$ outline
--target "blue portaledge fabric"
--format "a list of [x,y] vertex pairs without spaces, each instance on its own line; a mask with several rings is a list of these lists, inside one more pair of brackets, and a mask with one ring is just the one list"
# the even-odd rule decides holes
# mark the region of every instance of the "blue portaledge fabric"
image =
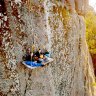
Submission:
[[50,54],[45,54],[45,56],[50,57]]
[[42,63],[38,63],[30,61],[24,61],[26,65],[33,67],[39,67],[44,65]]

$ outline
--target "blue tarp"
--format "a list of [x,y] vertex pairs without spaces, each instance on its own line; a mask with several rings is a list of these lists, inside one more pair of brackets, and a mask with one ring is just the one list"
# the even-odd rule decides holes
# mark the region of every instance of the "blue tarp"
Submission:
[[23,61],[22,63],[29,68],[33,69],[39,67],[41,67],[42,65],[42,67],[47,64],[53,61],[53,59],[48,57],[45,59],[44,58],[43,64],[41,63],[39,63],[31,61]]
[[42,63],[38,63],[30,61],[24,61],[25,64],[31,67],[39,67],[44,65]]
[[45,56],[50,57],[50,54],[45,54]]

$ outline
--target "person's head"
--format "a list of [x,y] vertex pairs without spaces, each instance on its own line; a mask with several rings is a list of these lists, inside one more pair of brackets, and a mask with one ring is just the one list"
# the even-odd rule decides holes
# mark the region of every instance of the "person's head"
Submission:
[[48,52],[47,48],[46,51],[47,52]]
[[40,54],[40,58],[43,59],[44,57],[44,55],[42,54]]
[[41,53],[41,49],[39,49],[39,53]]
[[31,49],[29,48],[26,50],[29,54],[31,51]]
[[38,61],[39,59],[35,54],[34,57],[33,57],[35,61]]

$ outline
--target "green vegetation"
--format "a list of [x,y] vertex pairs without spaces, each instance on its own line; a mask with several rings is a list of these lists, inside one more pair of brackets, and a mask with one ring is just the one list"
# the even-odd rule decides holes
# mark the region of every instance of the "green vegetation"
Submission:
[[86,26],[86,37],[89,49],[89,50],[91,54],[91,55],[96,54],[96,16],[95,12],[91,11],[89,11],[86,16],[85,18]]
[[[91,54],[94,68],[95,75],[96,77],[96,13],[93,11],[89,11],[86,16],[85,18],[86,26],[86,39],[88,44],[89,50]],[[96,83],[93,84],[96,85]]]

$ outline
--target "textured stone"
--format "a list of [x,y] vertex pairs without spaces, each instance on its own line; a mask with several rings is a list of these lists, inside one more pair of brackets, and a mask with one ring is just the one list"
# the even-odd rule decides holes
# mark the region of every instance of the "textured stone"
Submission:
[[[2,16],[0,14],[1,21],[2,21],[0,25],[1,27],[0,32],[0,95],[3,96],[38,96],[96,96],[95,90],[96,90],[94,86],[91,85],[95,82],[94,72],[93,74],[93,68],[90,55],[88,51],[87,45],[85,37],[85,28],[84,19],[82,15],[85,13],[87,7],[86,0],[63,0],[59,1],[55,0],[54,1],[50,0],[4,0],[6,1],[0,0],[3,2],[0,2],[2,9],[0,13]],[[34,69],[32,70],[22,65],[22,57],[24,54],[26,47],[34,47],[35,45],[35,50],[39,48],[44,49],[42,48],[46,48],[50,51],[51,55],[51,57],[55,60],[51,63],[41,68]]]

